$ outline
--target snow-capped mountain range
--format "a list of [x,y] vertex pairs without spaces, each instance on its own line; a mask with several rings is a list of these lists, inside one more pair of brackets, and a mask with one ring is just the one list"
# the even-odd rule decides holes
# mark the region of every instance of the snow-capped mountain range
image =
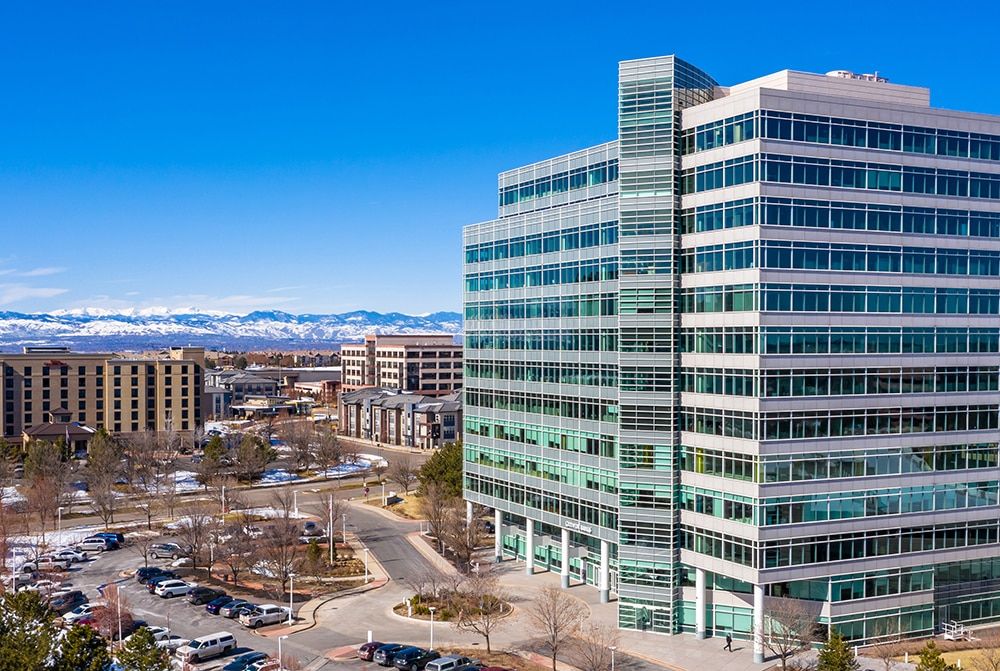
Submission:
[[294,314],[278,311],[257,311],[242,315],[208,311],[151,308],[138,310],[114,311],[88,308],[40,313],[0,312],[0,351],[15,351],[26,345],[65,345],[81,351],[135,351],[185,345],[242,350],[272,348],[326,348],[340,343],[356,341],[371,333],[399,334],[416,333],[460,335],[462,327],[461,314],[454,312],[440,312],[423,315],[358,311],[336,314]]

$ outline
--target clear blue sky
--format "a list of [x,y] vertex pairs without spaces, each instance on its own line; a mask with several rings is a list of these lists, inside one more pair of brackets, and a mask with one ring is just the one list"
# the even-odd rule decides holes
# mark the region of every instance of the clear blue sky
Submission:
[[929,86],[935,106],[1000,114],[1000,81],[995,32],[1000,12],[993,3],[852,3],[515,2],[129,2],[3,3],[0,16],[0,310],[35,311],[80,307],[195,307],[243,312],[271,308],[297,312],[333,312],[360,308],[418,313],[460,306],[460,229],[495,215],[497,171],[614,138],[617,60],[676,53],[728,85],[781,69],[881,71],[894,82]]

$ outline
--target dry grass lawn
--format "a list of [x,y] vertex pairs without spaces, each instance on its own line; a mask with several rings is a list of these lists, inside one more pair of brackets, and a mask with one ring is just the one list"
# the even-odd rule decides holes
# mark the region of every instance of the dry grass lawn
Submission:
[[[413,493],[411,493],[400,502],[386,507],[386,509],[404,518],[414,520],[421,520],[426,518],[422,514],[420,497]],[[380,499],[376,498],[371,501],[371,505],[378,505]]]

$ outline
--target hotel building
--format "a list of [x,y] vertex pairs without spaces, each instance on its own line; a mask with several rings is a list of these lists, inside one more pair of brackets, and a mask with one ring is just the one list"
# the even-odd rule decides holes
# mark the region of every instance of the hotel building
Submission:
[[162,357],[122,358],[106,353],[76,353],[64,347],[26,347],[21,354],[0,354],[4,405],[3,422],[3,438],[9,442],[20,442],[25,433],[51,422],[79,424],[93,428],[103,428],[114,434],[130,433],[148,430],[189,434],[202,423],[202,403],[204,352],[202,348],[177,347],[169,349]]
[[465,391],[465,498],[497,510],[497,555],[529,559],[525,569],[559,571],[564,585],[583,580],[617,599],[620,627],[670,634],[684,632],[751,639],[759,661],[774,599],[787,596],[807,603],[821,623],[858,642],[884,635],[926,636],[952,620],[970,626],[1000,622],[998,418],[1000,354],[1000,117],[932,108],[929,90],[842,71],[822,75],[784,71],[727,88],[675,56],[621,62],[619,67],[617,140],[504,172],[498,179],[499,217],[464,229]]

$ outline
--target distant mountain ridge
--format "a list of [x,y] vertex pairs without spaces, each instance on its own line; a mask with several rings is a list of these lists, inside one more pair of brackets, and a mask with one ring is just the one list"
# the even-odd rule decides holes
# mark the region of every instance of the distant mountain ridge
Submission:
[[13,351],[29,345],[65,345],[81,351],[142,350],[184,345],[229,349],[294,348],[321,348],[359,340],[371,333],[400,334],[426,333],[460,335],[462,330],[462,316],[456,312],[437,312],[425,315],[355,311],[338,314],[293,314],[281,311],[257,311],[242,315],[193,310],[175,311],[157,308],[116,312],[100,309],[61,310],[50,313],[24,313],[0,311],[0,350]]

